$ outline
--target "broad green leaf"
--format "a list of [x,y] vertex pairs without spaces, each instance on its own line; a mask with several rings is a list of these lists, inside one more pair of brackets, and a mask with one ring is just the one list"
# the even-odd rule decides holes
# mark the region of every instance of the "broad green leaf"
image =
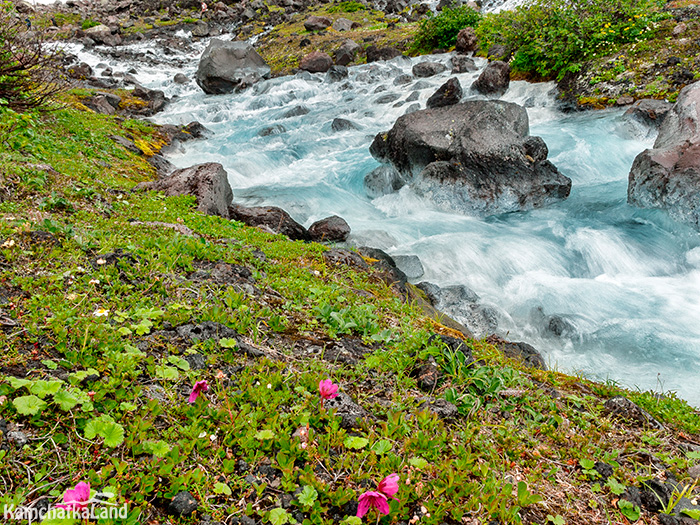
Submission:
[[43,360],[40,362],[49,369],[51,370],[55,370],[58,368],[58,364],[54,361],[46,359],[47,360]]
[[179,373],[177,368],[169,366],[162,366],[158,365],[160,366],[156,366],[155,373],[156,371],[156,377],[166,380],[171,380],[176,381],[179,377]]
[[12,401],[18,413],[24,415],[34,415],[41,412],[48,404],[35,395],[20,396]]
[[356,516],[347,516],[341,523],[341,525],[362,525],[362,519]]
[[128,402],[121,402],[119,407],[121,411],[129,412],[133,411],[137,409],[137,407],[135,404]]
[[25,386],[30,385],[33,381],[25,379],[22,379],[14,377],[8,377],[8,380],[13,389],[17,390]]
[[593,460],[588,459],[581,459],[580,458],[579,463],[583,469],[588,470],[594,469],[595,463]]
[[290,522],[291,515],[285,510],[281,508],[277,508],[270,511],[269,520],[272,525],[284,525]]
[[420,470],[420,469],[424,469],[428,464],[428,462],[424,459],[420,457],[414,457],[409,460],[409,464],[414,467]]
[[219,341],[220,346],[224,348],[234,349],[236,348],[238,344],[236,340],[232,338],[221,338]]
[[606,484],[613,494],[617,495],[621,495],[626,492],[626,487],[624,484],[620,483],[613,477],[608,479]]
[[146,452],[150,453],[156,457],[163,458],[172,448],[169,444],[161,440],[156,441],[148,441],[144,442],[143,447]]
[[58,392],[64,382],[57,380],[48,381],[42,380],[36,380],[29,388],[30,392],[38,396],[42,399],[48,395],[52,395]]
[[190,371],[190,366],[189,362],[182,358],[178,356],[168,356],[168,362],[179,368],[184,371]]
[[128,336],[132,334],[132,330],[126,327],[122,327],[117,330],[117,332],[120,334],[124,336]]
[[345,439],[344,444],[346,448],[354,449],[358,450],[363,448],[367,446],[369,442],[369,440],[365,438],[354,436],[350,436]]
[[299,502],[306,507],[311,507],[318,498],[318,493],[314,487],[306,485],[301,492],[298,497]]
[[261,440],[271,439],[275,438],[275,434],[272,430],[266,429],[256,433],[255,436],[256,439]]
[[104,444],[109,447],[116,447],[122,444],[124,440],[125,431],[123,427],[117,423],[113,422],[107,424],[101,433],[104,439]]
[[70,392],[62,389],[57,392],[53,395],[54,402],[58,404],[62,411],[68,411],[74,408],[78,404],[79,400],[77,397]]
[[229,496],[233,493],[232,492],[230,488],[226,483],[218,482],[214,484],[214,493],[217,494],[221,494]]
[[371,450],[380,455],[386,454],[388,452],[392,449],[392,443],[389,441],[384,439],[376,442],[371,446]]

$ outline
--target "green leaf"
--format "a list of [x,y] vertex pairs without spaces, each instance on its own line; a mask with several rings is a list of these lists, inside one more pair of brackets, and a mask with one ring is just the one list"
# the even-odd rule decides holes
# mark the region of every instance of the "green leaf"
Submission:
[[637,521],[641,514],[641,508],[628,501],[623,499],[619,499],[617,503],[619,509],[621,513],[631,521]]
[[25,379],[22,379],[14,377],[8,377],[8,381],[9,381],[12,388],[16,390],[28,385],[30,385],[33,381]]
[[700,510],[694,509],[682,509],[679,514],[685,514],[691,518],[696,520],[700,520]]
[[132,330],[126,327],[122,327],[117,330],[117,332],[120,334],[124,336],[128,336],[132,334],[133,333]]
[[306,485],[301,492],[298,497],[299,502],[306,507],[311,507],[318,498],[318,493],[314,487]]
[[189,362],[182,358],[178,356],[168,356],[168,362],[179,368],[184,371],[190,371],[190,366]]
[[428,462],[424,459],[420,457],[414,457],[409,460],[409,464],[416,468],[420,470],[424,469],[428,464]]
[[371,450],[380,455],[386,454],[388,452],[392,449],[392,443],[388,440],[384,439],[376,442],[371,446]]
[[617,495],[621,495],[626,491],[626,487],[624,484],[620,483],[613,477],[610,477],[606,483],[606,486],[610,489],[613,494]]
[[219,494],[223,494],[229,496],[233,493],[232,492],[230,488],[226,483],[218,482],[214,484],[214,493]]
[[58,392],[61,387],[63,383],[62,381],[54,380],[53,381],[37,380],[29,387],[30,392],[38,396],[43,399],[47,395],[52,395]]
[[362,525],[362,519],[356,516],[347,516],[341,523],[341,525]]
[[94,439],[98,434],[102,427],[103,423],[97,417],[87,422],[84,432],[84,437],[90,440]]
[[161,440],[156,441],[146,441],[143,445],[144,451],[153,455],[160,458],[165,457],[166,454],[172,450],[172,448],[169,444]]
[[49,369],[51,370],[55,370],[58,368],[58,364],[54,361],[46,359],[47,360],[43,360],[40,362]]
[[12,401],[18,413],[24,415],[34,415],[41,412],[47,405],[45,402],[35,395],[20,396]]
[[354,436],[350,436],[344,440],[344,444],[346,448],[354,449],[358,450],[363,448],[367,446],[369,442],[369,440],[365,438],[361,437]]
[[137,409],[137,407],[135,404],[128,402],[121,402],[119,406],[120,410],[127,412],[129,412],[133,411]]
[[179,377],[179,373],[177,368],[169,366],[161,366],[159,365],[155,367],[156,377],[166,380],[176,381]]
[[221,338],[219,341],[220,346],[224,348],[233,349],[235,349],[238,345],[237,341],[235,339],[231,338]]
[[123,426],[117,423],[113,422],[106,425],[101,433],[101,434],[104,439],[104,444],[109,447],[116,447],[122,444],[124,440],[125,432]]
[[78,404],[79,400],[77,397],[70,392],[62,389],[57,392],[53,395],[54,402],[58,404],[61,410],[68,411],[74,408]]
[[580,458],[579,463],[583,469],[588,470],[594,469],[595,463],[593,460],[588,459],[581,459]]
[[151,328],[154,324],[148,319],[143,317],[139,323],[130,325],[131,330],[135,331],[137,335],[144,335],[149,333]]
[[260,431],[255,434],[255,438],[259,440],[264,440],[271,439],[275,438],[275,434],[272,430],[266,429],[261,431]]
[[270,511],[269,516],[269,520],[272,525],[284,525],[290,522],[291,515],[285,510],[281,508],[277,508]]
[[554,524],[552,525],[563,525],[565,524],[565,520],[563,516],[559,515],[553,516],[551,514],[547,514],[547,522],[550,522]]

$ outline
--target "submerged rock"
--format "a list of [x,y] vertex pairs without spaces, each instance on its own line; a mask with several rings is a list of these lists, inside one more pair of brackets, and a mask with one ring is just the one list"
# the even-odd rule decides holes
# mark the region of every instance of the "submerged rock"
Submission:
[[628,204],[642,208],[658,208],[667,210],[671,217],[700,231],[700,81],[683,88],[676,103],[663,120],[653,148],[645,150],[636,157],[629,174],[628,189]]
[[269,67],[264,60],[253,48],[249,43],[237,41],[228,42],[217,39],[212,39],[202,55],[196,75],[196,83],[208,94],[223,94],[242,90],[269,76],[271,71]]
[[525,210],[541,207],[568,197],[571,187],[571,180],[560,173],[554,165],[547,160],[547,148],[541,138],[529,136],[529,124],[526,110],[519,105],[500,101],[473,100],[451,106],[417,111],[400,117],[390,131],[376,135],[369,152],[378,160],[393,167],[397,175],[387,170],[371,172],[365,183],[375,195],[385,180],[392,189],[406,181],[416,193],[427,198],[440,208],[461,213],[483,215]]
[[422,78],[434,76],[447,70],[446,66],[438,62],[433,62],[427,61],[425,62],[421,62],[413,66],[412,72],[415,77]]

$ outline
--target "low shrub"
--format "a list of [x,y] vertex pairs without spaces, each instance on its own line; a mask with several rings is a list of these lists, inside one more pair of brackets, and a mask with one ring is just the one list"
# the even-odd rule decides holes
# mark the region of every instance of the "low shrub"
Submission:
[[366,6],[358,2],[351,0],[347,1],[343,1],[328,8],[328,13],[336,13],[340,12],[349,13],[355,12],[368,9]]
[[420,52],[427,52],[437,49],[447,49],[455,45],[458,32],[467,26],[474,27],[479,23],[482,17],[477,11],[467,6],[461,6],[456,8],[445,8],[437,15],[429,17],[421,22],[414,43],[414,50]]
[[578,0],[568,3],[563,3],[553,0],[534,0],[513,10],[486,15],[477,28],[477,33],[480,49],[485,51],[494,44],[505,45],[513,55],[511,66],[514,71],[531,74],[544,79],[561,79],[566,73],[579,71],[583,62],[597,55],[606,54],[624,44],[649,39],[655,34],[655,23],[669,15],[660,10],[662,0]]

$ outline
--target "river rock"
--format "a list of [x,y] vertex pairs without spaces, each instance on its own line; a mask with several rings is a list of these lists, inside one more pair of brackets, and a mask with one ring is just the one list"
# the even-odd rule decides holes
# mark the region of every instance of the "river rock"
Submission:
[[500,96],[508,89],[510,80],[510,67],[507,63],[500,61],[496,61],[488,64],[471,87],[475,90],[485,95],[493,95]]
[[304,26],[307,31],[321,31],[332,25],[332,20],[327,17],[315,16],[311,16],[304,22]]
[[[529,136],[529,123],[526,110],[517,104],[490,100],[472,100],[446,107],[422,110],[400,117],[390,131],[376,136],[370,148],[371,154],[382,163],[392,165],[401,176],[392,180],[393,185],[406,180],[416,193],[428,199],[440,208],[467,214],[480,215],[518,211],[541,207],[568,197],[571,187],[571,180],[563,175],[546,159],[547,151],[543,139]],[[376,175],[372,181],[376,189]]]
[[514,342],[504,341],[496,344],[499,349],[505,356],[522,362],[526,365],[536,369],[547,370],[546,364],[541,354],[530,344],[523,342]]
[[309,227],[308,232],[313,242],[344,242],[347,238],[351,230],[347,222],[341,217],[334,215],[315,222]]
[[424,78],[436,75],[445,71],[447,68],[446,66],[438,62],[428,62],[421,62],[413,66],[412,70],[413,76],[420,78]]
[[662,100],[650,99],[642,99],[637,101],[629,108],[625,112],[623,116],[625,119],[635,121],[658,131],[664,118],[672,108],[673,104]]
[[340,32],[345,31],[350,31],[353,26],[353,22],[346,18],[341,17],[333,22],[332,26],[335,30]]
[[185,75],[182,73],[178,73],[173,77],[173,81],[178,84],[185,84],[189,83],[189,78]]
[[313,73],[326,72],[330,69],[333,64],[332,58],[326,53],[318,51],[315,51],[304,56],[301,61],[300,69],[306,71]]
[[424,268],[419,257],[415,255],[395,255],[393,258],[396,265],[410,279],[416,279],[422,277],[424,274]]
[[426,105],[429,108],[435,108],[453,105],[459,103],[463,94],[461,86],[457,78],[453,77],[444,84],[427,100]]
[[629,174],[628,189],[628,203],[641,208],[659,208],[667,210],[671,217],[700,231],[700,81],[683,88],[676,103],[663,120],[659,129],[659,133],[652,149],[645,150],[636,157]]
[[339,65],[334,65],[327,71],[326,80],[329,82],[338,82],[343,80],[348,77],[349,73],[347,67]]
[[222,165],[218,163],[204,163],[172,172],[169,176],[159,180],[141,183],[136,186],[135,190],[152,190],[163,191],[167,196],[186,195],[194,195],[197,199],[197,210],[209,215],[216,215],[226,218],[230,217],[228,209],[233,199],[233,193],[229,183],[227,174]]
[[465,55],[456,55],[451,58],[452,74],[456,74],[475,71],[478,69],[473,59]]
[[460,53],[466,53],[475,51],[477,47],[477,39],[475,30],[471,27],[467,27],[460,30],[457,36],[455,47],[456,51]]
[[359,129],[357,125],[351,121],[346,119],[340,118],[335,118],[332,122],[331,127],[332,131],[337,132],[351,130],[355,130]]
[[384,61],[389,60],[402,55],[401,51],[393,47],[378,47],[374,45],[370,45],[366,50],[367,63],[378,61]]
[[334,54],[335,62],[338,65],[342,66],[346,66],[352,62],[359,51],[362,49],[360,45],[353,41],[348,39],[342,44]]
[[242,90],[265,78],[270,75],[270,68],[249,43],[239,41],[229,42],[216,39],[212,39],[202,55],[196,75],[197,84],[208,94],[223,94]]
[[122,39],[117,33],[113,34],[110,28],[102,24],[87,29],[83,32],[97,44],[100,44],[113,47],[122,44]]
[[287,212],[280,208],[272,206],[248,207],[236,204],[232,204],[228,209],[230,219],[240,221],[250,226],[261,227],[266,227],[274,233],[283,234],[293,240],[299,240],[308,241],[310,238],[308,231],[300,224],[293,219]]

